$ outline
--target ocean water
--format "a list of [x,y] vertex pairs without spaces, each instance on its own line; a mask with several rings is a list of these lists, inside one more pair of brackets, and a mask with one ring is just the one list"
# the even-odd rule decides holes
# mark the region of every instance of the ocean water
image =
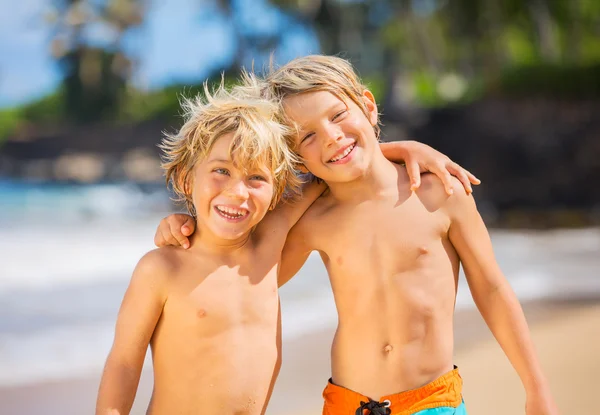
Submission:
[[[116,314],[133,268],[142,255],[153,248],[153,236],[159,221],[172,209],[166,192],[159,188],[145,188],[131,184],[112,184],[88,186],[54,186],[6,182],[0,182],[0,386],[21,385],[99,373],[111,345]],[[600,229],[583,229],[540,232],[492,231],[492,237],[498,261],[517,295],[522,301],[547,298],[568,299],[600,296]],[[327,275],[318,255],[312,255],[293,281],[281,289],[284,338],[294,338],[314,330],[335,325],[336,315]],[[462,275],[457,300],[457,308],[473,308],[474,306]]]

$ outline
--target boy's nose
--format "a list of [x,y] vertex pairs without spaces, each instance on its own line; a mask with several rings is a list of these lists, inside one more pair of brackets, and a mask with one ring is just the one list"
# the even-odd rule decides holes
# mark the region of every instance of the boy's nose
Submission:
[[333,125],[331,125],[327,127],[325,131],[326,135],[326,144],[328,147],[334,144],[340,140],[344,137],[342,130],[337,126]]
[[234,183],[227,189],[227,193],[230,195],[235,197],[239,199],[247,199],[249,195],[248,189],[244,181],[240,180]]

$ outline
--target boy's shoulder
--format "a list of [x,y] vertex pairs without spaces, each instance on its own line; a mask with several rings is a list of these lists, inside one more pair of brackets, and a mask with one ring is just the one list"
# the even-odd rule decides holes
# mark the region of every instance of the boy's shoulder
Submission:
[[300,220],[306,223],[312,223],[326,218],[330,214],[335,213],[335,209],[337,205],[336,201],[331,195],[330,190],[327,188],[314,202],[307,210]]
[[324,226],[335,212],[335,202],[330,195],[329,189],[326,189],[307,209],[293,227],[290,234],[305,239],[309,239],[318,235],[321,231],[325,231],[326,227]]
[[185,261],[186,253],[184,249],[177,247],[167,246],[152,250],[146,253],[138,262],[135,270],[134,275],[141,275],[145,278],[151,278],[156,282],[165,282],[172,276],[173,276]]
[[473,203],[473,199],[471,195],[467,193],[461,182],[456,177],[451,176],[451,181],[453,193],[450,196],[446,191],[445,186],[439,177],[432,173],[426,173],[421,174],[421,185],[416,191],[417,195],[422,202],[430,211],[434,211],[438,209],[442,208],[448,213],[452,213],[453,210],[464,208],[466,206]]

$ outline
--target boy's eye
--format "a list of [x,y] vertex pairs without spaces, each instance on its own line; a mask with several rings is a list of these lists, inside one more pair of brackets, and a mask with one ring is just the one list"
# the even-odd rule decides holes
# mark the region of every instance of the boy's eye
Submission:
[[313,133],[309,133],[303,137],[301,141],[301,143],[302,143],[313,136],[315,134]]
[[265,177],[261,175],[252,175],[250,178],[250,180],[265,181],[267,181]]
[[212,171],[218,174],[225,175],[229,175],[229,171],[227,169],[221,168],[217,168]]
[[336,114],[332,119],[332,121],[336,121],[334,120],[338,119],[347,113],[347,110],[345,109],[341,111]]

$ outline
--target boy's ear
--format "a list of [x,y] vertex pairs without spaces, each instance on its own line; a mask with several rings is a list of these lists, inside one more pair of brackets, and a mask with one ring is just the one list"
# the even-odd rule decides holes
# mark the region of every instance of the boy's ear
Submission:
[[369,90],[365,89],[363,93],[363,98],[367,110],[368,116],[370,122],[374,127],[377,123],[378,117],[378,111],[377,106],[374,95]]

